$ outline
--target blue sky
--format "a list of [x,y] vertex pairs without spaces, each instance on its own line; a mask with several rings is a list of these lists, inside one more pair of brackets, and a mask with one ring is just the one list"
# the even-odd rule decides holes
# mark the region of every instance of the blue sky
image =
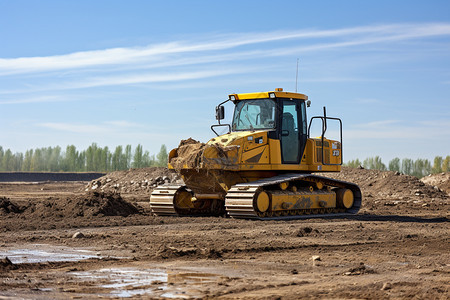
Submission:
[[[298,91],[307,94],[313,103],[308,111],[309,117],[322,114],[322,107],[326,106],[328,115],[342,118],[344,126],[344,160],[380,155],[385,163],[394,157],[427,158],[450,155],[450,1],[132,1],[45,1],[0,0],[0,145],[15,152],[39,147],[75,145],[79,149],[85,149],[93,142],[115,149],[116,145],[139,144],[155,155],[163,143],[169,148],[176,147],[181,139],[191,137],[205,142],[214,136],[209,126],[215,123],[214,107],[231,93],[266,91],[281,87],[288,91],[295,91],[296,63],[299,58]],[[231,119],[231,107],[227,107],[227,120]]]

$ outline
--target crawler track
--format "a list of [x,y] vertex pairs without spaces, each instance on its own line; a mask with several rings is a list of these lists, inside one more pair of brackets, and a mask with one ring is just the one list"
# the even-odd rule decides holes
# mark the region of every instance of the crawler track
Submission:
[[[226,196],[225,206],[227,214],[234,218],[247,218],[265,220],[294,219],[318,217],[356,214],[360,209],[362,198],[361,192],[358,186],[352,183],[336,180],[321,176],[306,174],[286,174],[264,179],[248,183],[237,184],[231,187]],[[348,209],[336,208],[304,209],[287,210],[283,211],[262,213],[257,211],[254,204],[255,195],[259,192],[265,190],[271,186],[285,182],[292,182],[294,181],[321,182],[328,186],[339,188],[346,188],[352,190],[354,197],[354,203],[352,207]]]
[[[362,197],[361,192],[358,186],[352,183],[332,179],[316,175],[304,174],[286,174],[247,183],[237,184],[231,187],[226,196],[224,205],[222,200],[212,200],[209,202],[196,203],[195,207],[185,208],[176,207],[175,200],[178,192],[183,191],[189,191],[185,185],[163,185],[156,188],[151,195],[150,202],[151,209],[154,214],[160,216],[210,216],[223,214],[225,208],[227,216],[235,218],[241,218],[267,220],[312,218],[316,217],[349,215],[357,213],[360,209]],[[311,183],[320,182],[333,188],[346,188],[352,190],[354,197],[354,204],[350,209],[337,208],[293,209],[273,212],[269,211],[262,213],[255,209],[254,200],[258,192],[265,191],[269,191],[275,186],[284,182],[307,182]],[[312,195],[320,193],[320,191],[315,191],[310,194]]]
[[184,185],[160,185],[152,193],[150,199],[150,206],[153,214],[160,216],[215,216],[224,214],[224,209],[223,200],[201,200],[196,202],[190,207],[179,207],[176,203],[177,193],[182,192],[186,192],[191,193],[189,189]]
[[151,195],[150,200],[150,206],[153,213],[159,216],[176,216],[178,215],[175,209],[173,200],[176,193],[179,189],[183,187],[183,185],[162,185],[154,189]]

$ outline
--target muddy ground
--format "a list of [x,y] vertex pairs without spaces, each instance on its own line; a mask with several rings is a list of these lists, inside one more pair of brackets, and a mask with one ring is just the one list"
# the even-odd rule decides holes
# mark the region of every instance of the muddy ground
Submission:
[[122,297],[147,298],[298,299],[449,299],[450,276],[449,195],[443,187],[448,181],[435,185],[428,185],[415,178],[397,173],[355,169],[346,169],[333,177],[358,183],[363,191],[363,205],[358,215],[347,217],[319,218],[285,221],[263,221],[237,220],[223,217],[181,218],[151,216],[148,205],[148,196],[156,184],[180,180],[165,169],[150,168],[111,173],[91,182],[0,183],[0,299],[19,298],[31,299],[114,298]]

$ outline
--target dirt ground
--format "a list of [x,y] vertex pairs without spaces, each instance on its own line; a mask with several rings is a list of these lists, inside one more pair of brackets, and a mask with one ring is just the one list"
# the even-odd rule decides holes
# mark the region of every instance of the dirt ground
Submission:
[[142,298],[304,299],[450,299],[450,266],[449,193],[443,188],[449,181],[435,180],[429,185],[413,177],[391,172],[344,168],[343,172],[332,177],[357,183],[363,191],[363,205],[357,216],[319,218],[285,221],[264,221],[238,220],[222,217],[181,218],[152,216],[149,210],[148,201],[151,190],[158,184],[180,180],[162,167],[111,173],[91,182],[0,183],[0,299],[17,299],[119,298],[123,297]]

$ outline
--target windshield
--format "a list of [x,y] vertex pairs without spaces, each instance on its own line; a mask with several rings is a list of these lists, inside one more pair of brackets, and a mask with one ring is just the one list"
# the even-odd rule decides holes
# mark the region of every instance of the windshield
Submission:
[[236,104],[234,114],[232,125],[232,131],[241,130],[271,129],[275,127],[275,102],[268,98],[266,99],[242,100]]

